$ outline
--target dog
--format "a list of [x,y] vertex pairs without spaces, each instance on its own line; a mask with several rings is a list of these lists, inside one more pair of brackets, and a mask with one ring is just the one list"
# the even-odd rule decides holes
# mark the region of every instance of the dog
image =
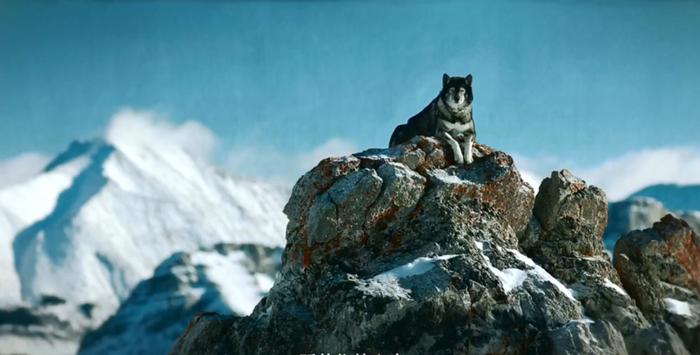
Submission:
[[[389,145],[391,147],[407,142],[417,135],[435,136],[445,140],[452,149],[455,163],[459,165],[473,163],[473,147],[476,136],[476,131],[473,119],[472,110],[473,93],[472,88],[472,75],[470,74],[465,77],[452,77],[443,73],[441,92],[422,111],[410,118],[406,124],[402,124],[396,127],[392,134]],[[461,147],[459,141],[463,143]]]

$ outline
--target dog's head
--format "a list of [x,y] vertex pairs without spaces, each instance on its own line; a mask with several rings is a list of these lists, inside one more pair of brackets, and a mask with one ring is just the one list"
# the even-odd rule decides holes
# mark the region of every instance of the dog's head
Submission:
[[469,106],[473,102],[472,81],[472,75],[470,74],[465,77],[451,77],[447,74],[443,74],[443,84],[440,96],[443,102],[451,109],[457,111],[461,110]]

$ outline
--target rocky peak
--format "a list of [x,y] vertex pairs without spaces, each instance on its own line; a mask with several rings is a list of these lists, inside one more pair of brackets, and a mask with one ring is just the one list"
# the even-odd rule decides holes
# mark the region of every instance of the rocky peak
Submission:
[[[299,272],[316,268],[327,269],[329,265],[341,265],[346,271],[361,274],[370,274],[383,266],[396,263],[396,256],[408,258],[431,253],[441,254],[460,240],[455,235],[482,233],[490,222],[504,235],[494,235],[488,238],[511,248],[517,247],[516,233],[525,231],[534,199],[533,190],[521,178],[513,164],[513,159],[501,152],[496,152],[484,146],[476,146],[481,156],[467,169],[450,166],[441,143],[434,138],[420,138],[409,144],[386,150],[369,150],[352,156],[326,159],[299,180],[285,209],[289,222],[283,272]],[[481,225],[485,228],[472,228]]]
[[686,222],[669,214],[665,216],[651,228],[641,231],[634,231],[620,238],[615,247],[615,265],[624,286],[644,314],[649,318],[660,319],[672,325],[693,353],[698,353],[700,345],[700,238]]
[[552,172],[550,177],[543,180],[536,198],[532,218],[527,232],[521,240],[520,246],[539,263],[556,276],[570,283],[580,281],[582,268],[592,275],[600,275],[616,281],[617,277],[613,272],[608,258],[604,251],[602,238],[607,222],[607,200],[603,191],[595,186],[587,186],[584,181],[574,176],[566,170]]
[[[680,287],[700,293],[700,238],[690,227],[686,222],[669,214],[665,216],[651,228],[641,231],[634,231],[622,237],[615,246],[615,264],[626,286],[630,290],[640,306],[644,310],[652,310],[658,307],[661,303],[654,299],[656,287],[649,287],[658,279],[666,284]],[[633,270],[640,266],[643,270]]]
[[568,354],[689,353],[676,331],[663,320],[648,320],[624,289],[601,244],[607,220],[607,201],[603,192],[563,170],[544,180],[536,198],[531,187],[523,181],[510,155],[479,144],[473,165],[454,167],[449,149],[434,138],[417,137],[408,143],[388,149],[372,149],[350,156],[326,159],[299,179],[284,210],[289,219],[281,276],[267,295],[246,318],[206,314],[194,318],[172,352],[177,354],[357,353],[448,354],[496,354],[545,353]]

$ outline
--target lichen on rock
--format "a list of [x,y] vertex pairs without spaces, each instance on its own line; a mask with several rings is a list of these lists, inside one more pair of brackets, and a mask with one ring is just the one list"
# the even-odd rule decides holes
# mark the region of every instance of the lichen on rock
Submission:
[[695,354],[700,353],[700,238],[686,222],[669,214],[656,223],[649,229],[629,233],[618,240],[614,250],[615,266],[626,289],[644,314],[651,319],[670,324],[683,340],[689,350]]
[[688,353],[677,333],[663,322],[650,322],[627,293],[603,248],[602,235],[606,225],[607,203],[604,193],[565,171],[555,172],[541,185],[538,197],[521,177],[510,155],[477,143],[475,163],[465,166],[452,166],[450,150],[435,138],[417,137],[408,143],[387,149],[372,149],[349,156],[325,159],[299,179],[285,208],[289,221],[280,276],[270,292],[248,317],[201,316],[194,319],[173,350],[174,354],[291,354],[295,353],[508,354],[541,353],[571,354]]

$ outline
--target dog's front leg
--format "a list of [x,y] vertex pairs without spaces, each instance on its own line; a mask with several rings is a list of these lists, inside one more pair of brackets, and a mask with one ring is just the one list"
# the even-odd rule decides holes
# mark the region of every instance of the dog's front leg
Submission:
[[446,140],[446,141],[451,148],[453,152],[455,163],[459,165],[463,164],[464,160],[464,158],[460,147],[458,142],[448,133],[443,131],[440,132],[440,137],[441,137]]
[[471,164],[473,161],[473,151],[474,135],[472,134],[468,134],[470,135],[465,136],[464,143],[464,161],[465,165]]

